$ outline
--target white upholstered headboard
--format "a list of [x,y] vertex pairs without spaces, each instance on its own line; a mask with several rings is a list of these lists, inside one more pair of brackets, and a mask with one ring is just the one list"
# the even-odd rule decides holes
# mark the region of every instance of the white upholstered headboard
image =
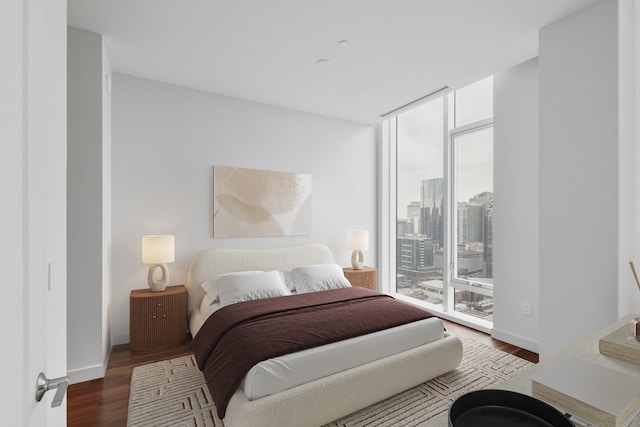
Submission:
[[329,248],[320,244],[310,244],[301,246],[272,249],[227,249],[215,248],[202,251],[193,258],[188,269],[186,285],[188,293],[188,313],[190,318],[192,310],[198,308],[205,293],[200,285],[208,279],[221,274],[240,271],[259,270],[268,271],[272,270],[287,271],[293,268],[304,265],[334,263],[333,255]]

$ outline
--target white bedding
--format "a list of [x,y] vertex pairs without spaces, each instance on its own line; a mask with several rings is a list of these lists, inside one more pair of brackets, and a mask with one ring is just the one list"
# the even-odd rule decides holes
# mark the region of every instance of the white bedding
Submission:
[[[249,400],[257,399],[324,377],[432,342],[444,337],[444,327],[441,320],[434,317],[342,341],[266,360],[255,365],[242,380],[241,388]],[[197,331],[208,317],[221,306],[218,302],[210,303],[209,297],[205,294],[199,310],[193,313],[191,318],[192,330]],[[193,324],[199,325],[197,330],[193,328]]]
[[395,354],[408,350],[444,337],[444,328],[441,320],[434,317],[389,329],[290,354],[260,362],[249,371],[240,386],[249,400],[257,399],[321,378]]

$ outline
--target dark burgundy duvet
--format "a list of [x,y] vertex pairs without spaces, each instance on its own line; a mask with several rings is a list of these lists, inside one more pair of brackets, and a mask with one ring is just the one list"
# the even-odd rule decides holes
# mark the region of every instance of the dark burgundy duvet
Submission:
[[226,306],[214,312],[206,321],[193,340],[191,346],[199,367],[203,372],[217,408],[218,417],[224,418],[228,402],[239,386],[243,378],[253,365],[267,359],[385,329],[434,316],[431,313],[388,296],[364,288],[354,287],[243,302]]

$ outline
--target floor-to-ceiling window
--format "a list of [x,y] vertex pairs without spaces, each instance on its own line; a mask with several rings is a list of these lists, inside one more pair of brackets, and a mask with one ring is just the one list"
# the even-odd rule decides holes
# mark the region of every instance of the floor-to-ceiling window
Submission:
[[396,175],[396,254],[395,258],[396,282],[396,292],[435,304],[443,304],[443,264],[435,262],[437,255],[443,250],[444,226],[444,166],[443,162],[444,150],[443,141],[447,132],[445,128],[445,109],[447,101],[445,97],[439,97],[395,117],[397,130],[396,156],[397,160]]
[[493,79],[488,78],[458,90],[442,90],[386,118],[385,127],[393,160],[392,171],[389,175],[391,194],[390,203],[396,203],[390,215],[390,244],[395,246],[389,253],[388,267],[396,273],[391,275],[389,291],[422,303],[431,309],[468,318],[467,322],[480,324],[486,326],[491,323],[493,310],[493,243],[492,239],[493,219],[493,144],[492,105]]

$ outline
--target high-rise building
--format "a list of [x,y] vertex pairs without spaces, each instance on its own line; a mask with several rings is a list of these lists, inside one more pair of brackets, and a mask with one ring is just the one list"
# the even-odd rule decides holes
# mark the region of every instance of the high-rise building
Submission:
[[436,208],[440,209],[443,203],[444,189],[444,183],[442,178],[437,178],[433,179],[421,180],[421,207],[428,207],[433,209]]
[[474,204],[463,202],[458,204],[458,221],[457,225],[458,235],[458,245],[479,242],[483,242],[484,214],[484,206],[480,204]]
[[484,227],[483,244],[484,254],[485,270],[485,274],[487,278],[493,277],[493,210],[493,206],[485,211],[484,220]]
[[403,218],[399,218],[396,222],[396,234],[399,235],[409,235],[414,234],[414,225],[409,219]]
[[492,267],[493,237],[493,193],[489,192],[482,192],[470,198],[468,203],[466,202],[458,203],[458,221],[457,225],[458,237],[458,244],[461,248],[478,253],[482,253],[483,267],[482,272],[470,273],[475,276],[489,278],[493,277]]
[[420,213],[420,202],[413,201],[407,207],[407,216],[413,227],[413,233],[417,233],[420,228],[420,220],[421,222]]
[[433,274],[434,254],[432,240],[423,235],[398,235],[396,241],[396,270],[397,274],[402,275],[413,283],[416,283],[425,280]]
[[486,209],[492,208],[493,204],[493,193],[486,191],[485,191],[474,196],[469,199],[469,203],[474,204],[479,204],[483,205]]
[[435,246],[439,248],[443,246],[444,239],[443,230],[443,222],[444,184],[442,178],[435,178],[421,181],[420,224],[419,232],[432,239]]

